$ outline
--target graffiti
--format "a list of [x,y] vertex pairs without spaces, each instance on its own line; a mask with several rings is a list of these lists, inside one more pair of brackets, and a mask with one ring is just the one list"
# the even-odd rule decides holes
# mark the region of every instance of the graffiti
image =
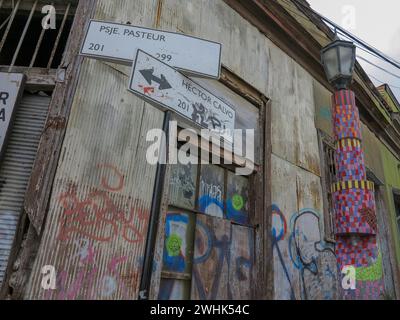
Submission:
[[[96,252],[93,248],[88,239],[81,239],[74,242],[74,247],[78,248],[74,258],[79,257],[78,268],[74,278],[70,280],[70,274],[67,270],[58,271],[54,291],[45,291],[45,299],[53,298],[59,300],[91,299],[102,298],[109,298],[119,290],[122,291],[123,298],[128,299],[128,293],[127,285],[123,279],[118,275],[118,266],[127,261],[128,256],[115,256],[108,261],[105,275],[102,267],[98,266],[94,258]],[[138,276],[138,271],[134,271],[132,279]],[[103,273],[102,277],[98,273]]]
[[273,221],[272,226],[272,243],[273,251],[277,253],[279,261],[284,272],[286,278],[289,284],[290,290],[290,299],[295,300],[295,296],[293,287],[290,276],[283,257],[281,250],[279,246],[279,241],[283,240],[287,232],[287,223],[285,218],[283,214],[280,210],[278,206],[272,204],[272,217]]
[[[304,209],[292,215],[290,222],[290,232],[286,242],[288,255],[293,267],[293,271],[298,270],[300,283],[300,292],[299,297],[302,299],[336,299],[338,272],[333,245],[328,244],[323,241],[322,234],[320,227],[320,217],[313,209]],[[295,277],[295,273],[290,274],[288,265],[284,254],[286,247],[279,243],[285,239],[288,229],[285,217],[277,205],[272,205],[272,217],[273,221],[272,230],[272,242],[274,251],[282,268],[283,272],[288,284],[291,299],[296,299],[294,281]]]
[[171,214],[167,214],[166,220],[165,235],[165,249],[163,255],[163,269],[165,270],[177,272],[184,272],[186,265],[186,254],[187,246],[186,242],[187,234],[188,214],[173,214],[169,213]]
[[169,195],[171,204],[180,207],[191,209],[193,209],[195,202],[195,198],[197,170],[197,166],[190,163],[186,165],[179,164],[172,166],[172,169],[170,183],[170,195]]
[[212,215],[222,218],[223,216],[224,207],[223,202],[220,201],[208,195],[205,195],[200,197],[198,201],[199,203],[199,210],[204,213],[209,214],[213,213]]
[[[217,227],[219,230],[213,230],[207,223],[208,219],[213,219],[202,216],[204,222],[198,219],[196,225],[195,251],[193,262],[193,282],[192,295],[201,300],[209,299],[211,300],[223,298],[224,299],[237,299],[241,297],[250,297],[250,284],[251,272],[253,264],[253,230],[249,228],[245,227],[231,225],[229,221],[224,221],[224,227]],[[234,229],[236,227],[236,237]]]
[[124,185],[124,177],[122,173],[120,173],[118,169],[114,166],[110,164],[98,164],[97,167],[98,169],[102,168],[106,168],[110,170],[116,176],[118,180],[118,184],[114,187],[110,186],[108,181],[106,177],[102,176],[101,179],[101,186],[107,190],[112,191],[120,191],[123,189]]
[[224,171],[222,168],[215,166],[202,166],[201,170],[200,185],[200,191],[198,203],[200,211],[210,215],[222,218],[224,217]]
[[[336,264],[336,259],[333,246],[328,244],[323,241],[322,233],[320,227],[320,218],[318,214],[311,209],[304,209],[292,217],[291,224],[292,233],[289,242],[289,248],[290,256],[294,265],[300,272],[300,276],[302,287],[302,299],[332,299],[337,285],[337,276],[338,272]],[[334,262],[335,272],[329,268],[330,257]]]
[[248,212],[249,207],[248,196],[248,179],[241,176],[237,176],[229,171],[228,175],[227,194],[226,206],[227,204],[226,212],[227,218],[235,222],[242,224],[247,224],[249,219]]
[[[65,241],[69,239],[73,233],[77,233],[86,238],[102,242],[107,242],[120,235],[129,243],[135,243],[143,241],[145,229],[145,222],[149,216],[149,212],[139,200],[127,201],[123,198],[111,195],[110,192],[119,191],[124,187],[124,182],[123,175],[119,173],[117,169],[107,164],[102,164],[97,168],[109,168],[117,177],[118,182],[115,186],[111,186],[104,176],[101,179],[101,187],[107,190],[101,190],[94,188],[83,201],[78,198],[76,189],[72,188],[67,192],[59,195],[59,201],[64,211],[59,224],[58,240]],[[121,205],[116,205],[117,200]]]
[[193,111],[191,117],[193,121],[194,121],[198,123],[202,126],[207,128],[216,129],[225,129],[226,127],[224,122],[220,120],[216,117],[217,114],[208,109],[201,103],[194,103],[193,105],[192,103]]

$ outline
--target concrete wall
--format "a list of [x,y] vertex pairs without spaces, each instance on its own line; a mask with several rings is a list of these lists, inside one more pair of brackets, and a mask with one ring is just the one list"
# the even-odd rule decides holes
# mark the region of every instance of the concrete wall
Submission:
[[[74,101],[53,190],[49,211],[41,246],[30,280],[29,298],[42,298],[46,296],[40,286],[42,266],[52,264],[63,272],[61,289],[52,293],[49,298],[136,298],[145,235],[141,233],[145,230],[155,168],[147,166],[143,158],[143,136],[148,128],[161,127],[162,113],[126,92],[129,69],[108,63],[86,59],[83,65],[78,88]],[[274,282],[276,299],[337,298],[337,269],[332,246],[324,242],[322,195],[320,177],[320,165],[316,127],[313,78],[302,68],[248,22],[221,0],[163,0],[119,1],[98,0],[95,18],[180,32],[223,43],[222,64],[272,100],[272,197],[274,205],[273,223],[274,241]],[[116,226],[110,225],[100,209],[103,200],[119,212],[132,208],[132,224],[118,221]],[[66,215],[80,214],[86,213],[90,221],[84,228],[66,219]],[[130,228],[143,236],[130,239],[124,232]]]

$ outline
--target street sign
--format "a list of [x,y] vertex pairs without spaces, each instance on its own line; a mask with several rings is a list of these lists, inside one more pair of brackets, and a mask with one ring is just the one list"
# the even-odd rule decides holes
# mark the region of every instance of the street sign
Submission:
[[226,103],[192,80],[165,63],[148,54],[141,50],[138,50],[132,70],[129,86],[129,90],[146,100],[158,106],[162,106],[176,112],[195,123],[199,126],[204,128],[209,129],[218,134],[231,143],[233,142],[233,130],[235,127],[235,110]]
[[21,73],[10,73],[0,72],[0,139],[0,155],[3,153],[5,144],[9,131],[11,121],[15,112],[15,109],[22,94],[25,81],[25,76]]
[[182,34],[116,23],[93,20],[91,20],[79,54],[86,56],[128,65],[132,65],[132,60],[137,49],[140,49],[151,54],[155,57],[184,72],[193,75],[214,78],[219,78],[220,73],[221,45],[222,44]]

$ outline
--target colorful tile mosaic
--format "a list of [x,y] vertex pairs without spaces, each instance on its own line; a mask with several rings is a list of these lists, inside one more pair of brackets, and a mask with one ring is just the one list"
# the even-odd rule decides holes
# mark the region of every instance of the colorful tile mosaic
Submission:
[[343,189],[333,193],[334,205],[336,217],[336,230],[337,234],[346,234],[350,233],[367,234],[375,234],[376,232],[367,222],[361,211],[367,208],[373,210],[375,213],[375,202],[373,190],[363,189]]
[[383,283],[382,260],[376,241],[377,226],[374,193],[374,184],[366,179],[366,171],[363,151],[361,145],[361,128],[358,108],[356,106],[354,93],[349,90],[342,90],[337,92],[332,96],[334,133],[336,146],[335,155],[335,164],[337,172],[337,182],[332,185],[332,191],[336,220],[336,245],[335,249],[338,263],[341,271],[344,266],[352,266],[356,268],[356,289],[344,290],[344,299],[381,299],[384,289]]

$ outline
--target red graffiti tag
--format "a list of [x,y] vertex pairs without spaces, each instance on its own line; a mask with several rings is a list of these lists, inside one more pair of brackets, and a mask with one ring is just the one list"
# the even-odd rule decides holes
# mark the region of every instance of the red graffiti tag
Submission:
[[143,240],[149,214],[148,209],[137,199],[133,201],[119,195],[112,196],[111,191],[121,190],[124,186],[124,182],[123,175],[113,166],[106,164],[102,164],[97,167],[103,167],[110,168],[119,179],[118,185],[111,187],[105,177],[102,177],[101,184],[107,191],[95,189],[91,192],[82,200],[78,198],[77,192],[76,188],[72,188],[67,192],[60,195],[59,200],[64,211],[59,224],[58,240],[65,241],[71,238],[71,234],[76,233],[89,239],[104,242],[110,241],[115,237],[122,235],[125,240],[130,243],[136,243]]

